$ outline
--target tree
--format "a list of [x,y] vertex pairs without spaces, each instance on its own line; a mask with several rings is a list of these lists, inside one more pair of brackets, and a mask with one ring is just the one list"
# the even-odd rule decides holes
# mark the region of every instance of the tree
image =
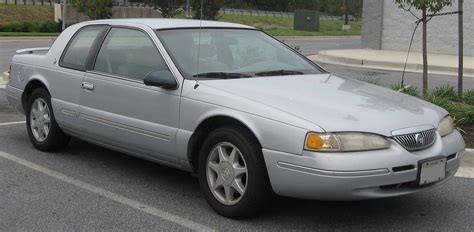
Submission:
[[290,0],[288,3],[288,9],[289,11],[302,10],[300,9],[309,10],[319,10],[320,8],[320,4],[319,0]]
[[106,19],[111,17],[112,15],[112,0],[71,0],[71,3],[74,8],[79,12],[81,12],[87,15],[90,19],[94,20],[99,19]]
[[[194,0],[193,7],[195,11],[194,18],[196,19],[200,19],[201,17],[201,9],[202,11],[202,19],[207,20],[214,20],[218,19],[219,11],[222,7],[224,3],[224,0]],[[201,6],[201,2],[203,2],[203,6]]]
[[166,18],[172,18],[178,14],[179,13],[178,10],[180,7],[184,2],[183,0],[155,0],[154,3],[155,7],[159,9],[161,12],[163,17]]
[[[423,29],[422,35],[423,57],[423,96],[427,97],[428,89],[428,70],[427,47],[427,25],[430,20],[434,17],[436,13],[440,12],[444,7],[452,5],[453,0],[393,0],[400,6],[398,7],[402,9],[409,12],[422,23]],[[413,12],[413,7],[417,10],[421,10],[422,14],[421,18]]]

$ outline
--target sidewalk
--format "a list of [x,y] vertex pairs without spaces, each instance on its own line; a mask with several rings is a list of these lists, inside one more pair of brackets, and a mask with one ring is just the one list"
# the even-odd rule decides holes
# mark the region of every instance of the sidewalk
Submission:
[[461,166],[456,174],[457,177],[472,178],[474,178],[474,149],[466,149],[466,152],[463,160]]
[[4,74],[0,74],[0,89],[4,89],[9,80],[9,76],[7,72],[2,73]]
[[[330,50],[320,51],[318,55],[313,55],[308,58],[316,62],[351,66],[364,68],[368,68],[398,71],[402,71],[404,66],[407,54],[406,52],[399,51],[381,50],[359,49],[350,49],[346,50]],[[458,56],[452,55],[432,54],[428,54],[428,65],[429,73],[435,74],[452,75],[458,75]],[[411,52],[408,61],[406,70],[409,72],[413,72],[422,73],[423,68],[422,53],[415,52]],[[474,57],[464,56],[464,77],[474,77]]]

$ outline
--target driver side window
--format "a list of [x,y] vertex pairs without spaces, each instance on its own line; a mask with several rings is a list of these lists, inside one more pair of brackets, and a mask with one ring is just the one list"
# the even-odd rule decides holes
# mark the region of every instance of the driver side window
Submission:
[[152,40],[143,32],[139,30],[126,28],[112,28],[108,34],[98,54],[94,68],[95,71],[106,73],[129,78],[134,80],[143,81],[146,75],[151,72],[163,70],[167,70],[167,66]]

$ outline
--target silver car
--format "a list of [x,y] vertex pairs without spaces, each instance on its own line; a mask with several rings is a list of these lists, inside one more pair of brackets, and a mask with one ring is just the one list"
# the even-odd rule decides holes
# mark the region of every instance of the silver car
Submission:
[[93,21],[72,25],[63,32],[49,49],[28,49],[19,51],[12,59],[9,84],[6,89],[9,102],[26,115],[28,134],[33,145],[41,151],[55,151],[67,145],[71,136],[121,152],[147,159],[197,174],[204,195],[211,207],[220,214],[232,218],[243,218],[253,216],[260,212],[273,194],[298,198],[329,200],[353,200],[399,196],[416,192],[444,183],[454,175],[460,165],[465,149],[464,141],[446,110],[416,98],[349,78],[332,75],[282,43],[261,31],[244,25],[207,21],[151,19],[122,19]]

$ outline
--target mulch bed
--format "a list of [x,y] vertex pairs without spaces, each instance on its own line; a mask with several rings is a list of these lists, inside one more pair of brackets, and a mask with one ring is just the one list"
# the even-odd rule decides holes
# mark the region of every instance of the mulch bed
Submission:
[[462,128],[464,131],[463,136],[467,147],[470,148],[474,148],[474,125],[470,125],[468,126],[463,126]]

